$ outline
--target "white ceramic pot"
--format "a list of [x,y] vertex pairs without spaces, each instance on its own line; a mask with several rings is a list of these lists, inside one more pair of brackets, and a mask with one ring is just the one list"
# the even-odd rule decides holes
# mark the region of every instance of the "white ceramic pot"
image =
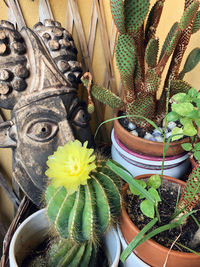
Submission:
[[[122,263],[120,264],[124,267],[151,267],[144,262],[132,252],[123,264]],[[122,252],[127,246],[127,244],[122,234],[119,226],[118,225],[117,230],[120,240],[122,249]]]
[[[157,157],[148,155],[143,155],[136,152],[132,151],[125,146],[120,141],[114,131],[112,130],[111,138],[112,142],[112,146],[111,151],[112,159],[114,160],[126,168],[130,172],[135,176],[143,174],[161,174],[162,157]],[[169,156],[165,158],[164,171],[164,175],[175,177],[180,179],[184,174],[188,168],[190,164],[189,158],[187,153],[185,153],[175,156]]]
[[[10,267],[18,267],[29,252],[42,242],[47,236],[50,230],[51,226],[46,216],[45,209],[42,209],[32,215],[25,220],[18,228],[13,236],[10,246],[9,253],[9,257]],[[110,262],[110,266],[114,267],[118,266],[121,249],[120,241],[117,233],[115,229],[111,229],[105,234],[104,238],[105,250],[108,254],[108,258]]]

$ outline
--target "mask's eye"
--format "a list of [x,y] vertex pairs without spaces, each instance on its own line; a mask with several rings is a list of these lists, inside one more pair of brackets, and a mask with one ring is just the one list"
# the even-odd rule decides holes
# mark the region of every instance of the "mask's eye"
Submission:
[[53,122],[46,121],[42,121],[40,122],[36,122],[29,127],[27,131],[27,136],[36,141],[43,142],[49,141],[51,139],[56,135],[58,129],[58,125]]
[[72,120],[74,124],[80,126],[80,127],[84,127],[87,126],[88,123],[90,118],[89,117],[89,116],[86,111],[82,108],[80,108],[76,113]]

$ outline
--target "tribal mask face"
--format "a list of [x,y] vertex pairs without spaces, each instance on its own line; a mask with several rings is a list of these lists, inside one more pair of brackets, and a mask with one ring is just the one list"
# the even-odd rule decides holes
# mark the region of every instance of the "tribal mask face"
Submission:
[[47,157],[55,151],[59,145],[63,145],[74,138],[78,139],[83,142],[87,139],[90,147],[93,143],[89,125],[89,116],[86,110],[86,105],[80,101],[77,95],[77,88],[81,75],[81,66],[76,60],[76,55],[77,51],[74,45],[71,35],[61,27],[59,23],[51,20],[46,20],[44,25],[40,23],[35,26],[34,31],[24,27],[20,33],[15,30],[12,24],[5,21],[1,22],[0,29],[0,107],[12,110],[11,116],[11,120],[0,124],[0,147],[11,147],[13,150],[13,173],[14,177],[26,195],[37,205],[41,205],[43,201],[43,193],[46,187],[47,181],[45,174]]

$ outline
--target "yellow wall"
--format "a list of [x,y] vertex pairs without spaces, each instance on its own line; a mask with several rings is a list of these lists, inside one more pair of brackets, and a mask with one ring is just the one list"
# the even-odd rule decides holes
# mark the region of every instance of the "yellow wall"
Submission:
[[[165,4],[163,15],[158,30],[158,35],[160,39],[160,47],[163,42],[164,38],[169,30],[172,24],[176,21],[180,19],[181,14],[183,10],[183,0],[176,1],[172,0],[168,0]],[[102,55],[103,54],[101,41],[99,29],[98,30],[96,38],[94,58],[93,63],[93,67],[95,75],[96,80],[99,84],[103,82],[105,65],[104,59]],[[32,1],[30,0],[19,0],[19,2],[27,24],[27,26],[31,27],[38,22],[38,10],[39,0]],[[65,17],[67,4],[67,0],[49,0],[55,19],[61,22],[64,27],[65,24]],[[86,36],[88,36],[89,22],[91,11],[92,0],[78,0],[78,3],[80,10]],[[7,150],[0,149],[0,168],[5,171],[8,177],[11,177],[11,155],[10,150],[6,149]],[[0,205],[1,213],[5,214],[8,218],[12,213],[12,209],[10,204],[8,200],[1,190],[0,193]],[[186,75],[186,80],[194,85],[195,88],[200,89],[199,80],[199,76],[198,76],[200,65],[195,70],[190,73]],[[104,8],[106,15],[106,19],[108,34],[111,27],[112,22],[112,18],[110,12],[109,4],[109,0],[103,0]],[[189,47],[187,51],[186,55],[190,52],[192,48],[197,47],[200,39],[200,33],[198,33],[193,36]],[[6,7],[2,0],[0,3],[0,19],[6,19]],[[117,75],[117,82],[119,86],[119,77],[117,69],[115,67],[115,71]],[[10,113],[6,112],[7,119]],[[156,1],[152,1],[153,4]]]

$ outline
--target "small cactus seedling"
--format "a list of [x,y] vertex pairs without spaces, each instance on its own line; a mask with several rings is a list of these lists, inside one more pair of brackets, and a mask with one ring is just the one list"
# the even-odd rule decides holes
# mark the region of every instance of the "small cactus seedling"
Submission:
[[[149,13],[146,25],[144,21],[148,13],[150,2],[149,0],[110,0],[112,14],[114,22],[119,32],[115,50],[117,65],[120,73],[122,85],[124,90],[124,98],[122,99],[113,94],[109,90],[93,84],[90,89],[90,93],[97,99],[113,108],[121,109],[126,111],[127,115],[137,115],[142,116],[154,121],[156,124],[160,124],[165,115],[167,92],[168,90],[171,96],[176,93],[187,91],[191,86],[182,80],[183,72],[188,71],[193,64],[192,59],[188,59],[187,68],[183,71],[179,78],[179,70],[182,59],[192,34],[196,32],[200,29],[199,1],[193,0],[185,0],[184,11],[180,21],[174,24],[168,34],[158,58],[159,46],[159,40],[156,36],[156,31],[163,9],[165,0],[157,0]],[[162,73],[171,55],[171,63],[166,78],[160,99],[157,99],[157,93],[160,86]],[[145,120],[133,116],[131,119],[136,125],[146,130],[152,126]],[[88,86],[88,76],[87,74],[82,77],[82,81],[87,88]],[[90,111],[92,105],[90,101]]]
[[[47,213],[48,218],[53,224],[61,239],[60,243],[52,248],[52,257],[50,257],[51,266],[94,266],[89,264],[94,261],[99,242],[106,231],[117,219],[120,213],[121,207],[121,203],[120,188],[121,182],[119,178],[106,164],[106,160],[92,155],[94,149],[86,149],[87,143],[86,141],[83,146],[78,140],[68,142],[65,146],[61,147],[51,156],[47,162],[49,168],[45,173],[51,178],[51,182],[46,191]],[[87,265],[77,265],[81,263],[87,262]]]

